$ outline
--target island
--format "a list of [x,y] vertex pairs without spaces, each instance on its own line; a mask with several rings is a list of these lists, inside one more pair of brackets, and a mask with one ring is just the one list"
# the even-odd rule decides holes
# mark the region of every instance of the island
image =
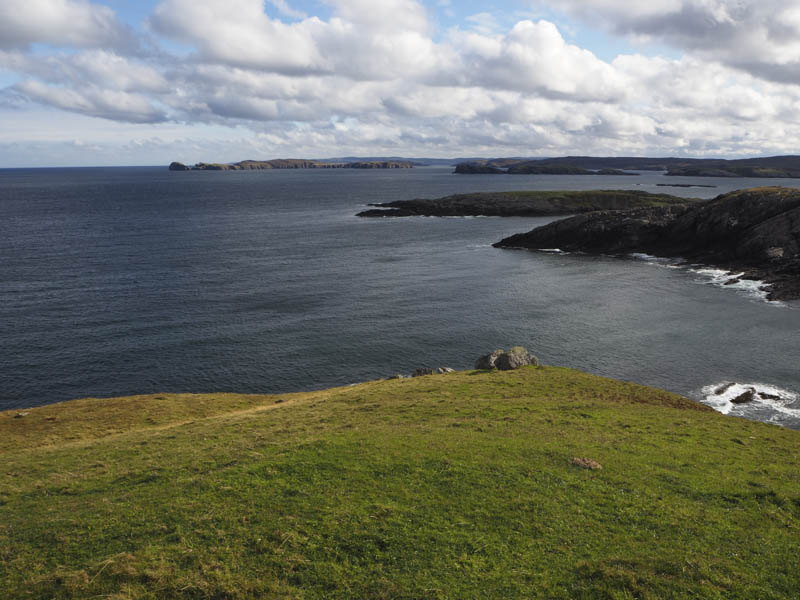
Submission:
[[178,162],[172,162],[167,169],[171,171],[184,171],[207,170],[221,171],[234,170],[298,169],[404,169],[413,168],[413,163],[404,161],[367,161],[345,162],[329,162],[318,160],[294,159],[275,159],[266,161],[246,160],[235,163],[207,163],[201,162],[191,166]]
[[559,249],[566,251],[613,254],[645,253],[663,257],[673,257],[697,263],[707,264],[741,273],[740,277],[762,281],[768,284],[768,298],[772,300],[787,300],[800,299],[800,190],[781,187],[762,187],[731,192],[701,203],[673,204],[628,210],[604,210],[557,221],[521,234],[513,235],[493,245],[498,248]]
[[700,159],[669,157],[660,158],[642,157],[607,157],[573,156],[539,159],[515,158],[478,159],[458,163],[454,172],[458,174],[483,174],[572,175],[637,175],[636,171],[664,171],[667,176],[775,178],[800,178],[800,156],[793,155],[741,159]]
[[376,208],[360,212],[356,216],[373,218],[386,217],[433,216],[486,216],[519,217],[556,216],[603,210],[624,210],[637,208],[687,204],[701,201],[693,198],[682,198],[665,194],[657,194],[636,190],[594,190],[590,191],[530,191],[486,192],[452,195],[437,199],[416,199],[370,204]]

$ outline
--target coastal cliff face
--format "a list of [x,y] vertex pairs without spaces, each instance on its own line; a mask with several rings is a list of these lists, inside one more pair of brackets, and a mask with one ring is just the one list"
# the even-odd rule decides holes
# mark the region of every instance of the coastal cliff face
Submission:
[[654,207],[629,211],[605,211],[581,215],[549,224],[526,233],[514,235],[499,242],[494,246],[538,249],[557,248],[567,251],[614,253],[644,252],[656,255],[677,257],[745,271],[746,277],[765,280],[774,285],[769,297],[773,299],[800,299],[800,190],[786,188],[768,187],[743,190],[722,195],[708,202],[687,206]]
[[413,163],[402,161],[366,161],[343,163],[332,163],[321,161],[298,159],[275,159],[267,161],[244,160],[236,163],[198,163],[193,166],[188,166],[178,162],[172,162],[169,166],[169,171],[208,170],[256,170],[279,169],[334,169],[338,168],[359,169],[382,169],[413,168]]

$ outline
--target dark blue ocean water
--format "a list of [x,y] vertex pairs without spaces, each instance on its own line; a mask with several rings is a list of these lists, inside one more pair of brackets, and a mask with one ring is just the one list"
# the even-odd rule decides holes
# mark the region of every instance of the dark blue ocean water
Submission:
[[[722,287],[714,274],[647,260],[594,257],[492,249],[490,244],[512,233],[527,231],[547,219],[452,218],[360,219],[353,216],[368,203],[482,190],[629,188],[708,197],[736,188],[774,183],[800,187],[798,180],[691,180],[644,173],[641,177],[455,176],[449,168],[375,171],[341,170],[299,170],[177,173],[155,168],[2,170],[0,176],[0,409],[27,407],[80,397],[163,392],[276,392],[299,391],[373,379],[422,366],[468,368],[480,354],[502,347],[525,345],[544,361],[668,389],[700,399],[724,381],[775,386],[783,395],[781,402],[735,409],[733,413],[800,427],[800,411],[794,395],[800,391],[800,305],[767,304],[753,290]],[[706,182],[718,188],[657,188],[655,183]],[[721,410],[732,410],[723,398],[711,398]]]

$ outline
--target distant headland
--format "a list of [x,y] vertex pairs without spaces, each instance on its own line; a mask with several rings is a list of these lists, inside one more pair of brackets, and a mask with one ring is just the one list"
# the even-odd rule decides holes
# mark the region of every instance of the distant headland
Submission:
[[606,157],[572,156],[555,158],[531,159],[502,158],[473,160],[458,163],[454,172],[458,174],[526,174],[571,175],[636,175],[635,171],[666,171],[666,176],[780,178],[800,178],[800,155],[781,156],[730,160],[724,159],[660,158],[638,157]]
[[216,171],[231,170],[255,170],[278,169],[334,169],[338,168],[357,169],[389,169],[412,168],[414,163],[405,161],[367,161],[345,162],[329,162],[317,160],[299,159],[274,159],[265,161],[246,160],[235,163],[207,163],[201,162],[191,166],[178,162],[172,162],[169,166],[169,171],[212,170]]

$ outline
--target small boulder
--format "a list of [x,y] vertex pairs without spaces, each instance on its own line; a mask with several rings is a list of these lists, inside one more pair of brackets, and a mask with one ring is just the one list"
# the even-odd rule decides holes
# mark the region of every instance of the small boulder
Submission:
[[436,370],[438,374],[444,374],[451,373],[455,372],[455,370],[451,368],[447,367],[440,367]]
[[494,369],[503,370],[510,370],[517,369],[524,366],[539,366],[538,359],[532,355],[523,347],[517,346],[508,351],[502,350],[497,350],[493,353],[482,356],[475,362],[475,369],[482,370]]
[[402,374],[395,374],[388,378],[388,379],[392,380],[397,379],[402,379],[407,378],[407,376]]
[[742,404],[752,402],[755,398],[756,392],[752,389],[748,389],[748,390],[730,400],[731,403],[736,404]]
[[761,399],[766,400],[777,401],[781,399],[780,395],[771,394],[763,392],[759,392],[758,395]]
[[737,385],[733,382],[728,382],[730,383],[726,383],[715,390],[715,395],[721,395],[728,391],[728,389],[729,389],[735,385]]
[[596,461],[592,459],[579,457],[575,457],[571,459],[570,464],[579,467],[591,470],[602,470],[602,465]]
[[483,356],[478,359],[475,364],[475,369],[480,370],[488,370],[496,368],[495,363],[497,359],[505,350],[496,350],[489,354]]
[[538,359],[532,355],[523,347],[514,347],[508,352],[502,354],[495,360],[495,367],[500,370],[513,370],[525,366],[538,366]]
[[424,367],[422,368],[418,368],[413,372],[412,377],[417,377],[434,374],[434,370],[432,368]]
[[27,412],[19,412],[13,417],[16,419],[23,418],[29,415],[31,413]]

